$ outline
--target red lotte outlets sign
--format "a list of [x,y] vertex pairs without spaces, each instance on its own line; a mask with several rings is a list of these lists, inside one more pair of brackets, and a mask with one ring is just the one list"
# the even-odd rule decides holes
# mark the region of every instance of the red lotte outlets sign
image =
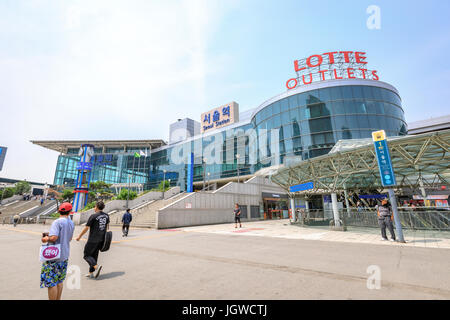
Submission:
[[345,79],[355,79],[357,78],[375,80],[380,80],[376,70],[369,70],[367,67],[366,56],[366,52],[350,51],[337,51],[335,52],[329,52],[321,54],[315,54],[305,59],[297,60],[294,61],[294,68],[297,74],[297,77],[287,80],[286,85],[287,89],[293,89],[301,85],[307,85],[317,81]]

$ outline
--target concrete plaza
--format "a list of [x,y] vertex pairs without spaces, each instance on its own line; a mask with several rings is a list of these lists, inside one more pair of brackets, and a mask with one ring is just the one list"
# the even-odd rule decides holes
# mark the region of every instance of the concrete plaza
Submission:
[[[66,280],[63,299],[305,299],[450,299],[450,239],[418,233],[405,233],[406,244],[393,243],[380,241],[379,231],[367,232],[348,231],[340,232],[317,228],[306,228],[290,225],[288,220],[245,223],[242,229],[235,229],[233,224],[226,224],[165,230],[131,228],[129,238],[123,238],[119,227],[113,227],[114,241],[109,252],[100,253],[100,262],[103,266],[102,274],[97,280],[81,278],[80,289],[70,289]],[[39,288],[40,263],[38,257],[41,232],[49,230],[49,225],[1,225],[0,230],[0,251],[3,255],[0,277],[0,299],[47,299],[47,290]],[[78,266],[82,276],[87,272],[88,267],[82,256],[85,242],[72,240],[69,266]],[[375,267],[380,273],[381,289],[368,289],[367,282],[370,275],[367,270]],[[76,227],[75,236],[80,232],[81,227]],[[74,279],[76,271],[70,275]]]

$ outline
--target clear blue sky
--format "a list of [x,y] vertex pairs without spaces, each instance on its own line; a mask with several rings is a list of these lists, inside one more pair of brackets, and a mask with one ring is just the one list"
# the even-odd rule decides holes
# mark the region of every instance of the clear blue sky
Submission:
[[[87,1],[5,0],[0,2],[0,105],[1,111],[0,144],[9,147],[5,165],[0,176],[5,177],[53,182],[57,153],[29,144],[30,139],[117,139],[168,138],[168,125],[178,118],[188,117],[198,120],[202,112],[233,100],[238,102],[242,111],[256,107],[267,99],[286,90],[284,86],[286,80],[294,75],[293,60],[317,53],[340,50],[359,50],[367,52],[369,67],[378,70],[381,80],[393,84],[400,92],[408,122],[450,113],[450,58],[450,23],[448,17],[450,2],[441,0],[417,1],[263,1],[194,1]],[[373,4],[381,8],[381,30],[368,30],[366,8]]]

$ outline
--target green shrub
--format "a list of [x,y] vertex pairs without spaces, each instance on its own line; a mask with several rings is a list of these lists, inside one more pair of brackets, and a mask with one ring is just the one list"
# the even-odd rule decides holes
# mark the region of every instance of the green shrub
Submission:
[[81,210],[82,212],[87,211],[94,208],[96,204],[96,201],[92,201],[92,202],[87,203],[87,205]]
[[116,198],[118,199],[116,200],[127,200],[127,197],[130,200],[132,200],[136,198],[137,196],[137,192],[133,191],[130,191],[129,194],[129,198],[128,195],[128,189],[122,189],[119,194]]

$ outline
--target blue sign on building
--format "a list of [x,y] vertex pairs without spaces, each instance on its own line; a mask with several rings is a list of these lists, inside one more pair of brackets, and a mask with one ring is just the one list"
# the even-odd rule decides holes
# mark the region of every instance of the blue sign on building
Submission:
[[301,184],[293,186],[292,185],[289,189],[290,192],[294,192],[303,191],[309,190],[314,188],[314,184],[313,182],[309,182],[307,183]]
[[372,133],[374,142],[375,150],[376,153],[381,180],[383,186],[387,187],[396,185],[395,177],[392,165],[387,142],[384,131],[384,130]]
[[92,170],[92,166],[93,166],[91,162],[81,162],[81,161],[77,163],[77,170]]

